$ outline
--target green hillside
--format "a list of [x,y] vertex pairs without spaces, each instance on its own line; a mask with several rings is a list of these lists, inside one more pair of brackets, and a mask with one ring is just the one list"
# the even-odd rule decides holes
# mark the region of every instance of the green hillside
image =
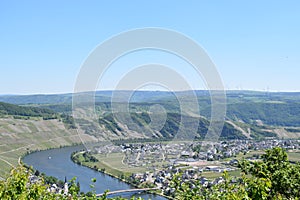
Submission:
[[[49,120],[37,119],[17,119],[8,116],[0,118],[0,179],[5,177],[9,171],[12,166],[16,166],[19,158],[27,152],[35,150],[39,150],[75,144],[81,141],[76,130],[72,129],[66,129],[64,123],[56,119]],[[85,140],[92,140],[92,137],[86,136]]]
[[261,120],[264,124],[276,126],[300,126],[300,103],[296,103],[294,102],[290,103],[280,102],[258,103],[254,103],[244,103],[232,104],[228,105],[227,117],[234,120],[241,120],[247,123],[253,123],[257,120]]
[[[86,132],[80,135],[84,141],[95,141],[96,138],[104,138],[112,140],[125,139],[158,139],[191,138],[187,135],[194,132],[193,129],[197,121],[198,128],[195,136],[198,140],[204,138],[209,126],[209,117],[210,103],[207,94],[203,94],[199,99],[201,114],[207,118],[201,117],[195,113],[184,113],[181,115],[179,103],[171,95],[160,94],[161,102],[154,98],[155,93],[151,93],[151,99],[159,102],[134,102],[129,104],[130,116],[131,121],[122,121],[111,114],[111,106],[110,102],[96,102],[96,111],[98,115],[98,121],[92,123],[81,119],[84,123],[82,127]],[[0,177],[4,177],[11,167],[16,165],[20,156],[29,151],[57,147],[65,145],[70,145],[81,141],[77,132],[74,119],[70,116],[72,105],[67,103],[57,104],[39,104],[25,105],[21,106],[0,102]],[[227,118],[229,119],[224,125],[220,138],[221,140],[232,139],[262,139],[268,137],[272,137],[297,138],[300,134],[299,127],[300,111],[297,97],[288,96],[278,96],[276,101],[265,100],[261,97],[255,96],[248,94],[248,97],[232,97],[228,98]],[[152,129],[147,126],[151,123],[151,117],[148,110],[155,104],[160,104],[165,110],[167,115],[162,127],[158,129]],[[176,136],[180,127],[183,128],[180,137]],[[139,99],[142,99],[142,93],[139,93]],[[259,119],[263,124],[258,124]],[[155,116],[159,118],[165,116]],[[100,126],[101,131],[97,130]]]
[[57,118],[57,116],[55,112],[51,110],[42,108],[32,107],[27,107],[11,104],[0,102],[0,115],[8,115],[21,116],[36,117],[53,118]]
[[[185,138],[190,138],[189,134],[193,132],[195,124],[198,120],[197,139],[203,139],[208,131],[209,121],[206,119],[198,117],[198,118],[190,116],[183,116],[178,113],[167,113],[167,118],[165,123],[161,130],[157,130],[157,133],[155,130],[147,129],[147,125],[149,124],[151,120],[149,115],[145,112],[141,112],[139,113],[131,113],[131,117],[132,121],[127,121],[126,126],[119,121],[110,113],[108,113],[99,118],[99,124],[103,126],[113,134],[119,135],[122,131],[126,133],[132,131],[139,132],[142,130],[148,136],[152,136],[152,138],[157,138],[162,137],[171,139],[175,137],[179,130],[179,126],[183,126],[184,134],[186,134]],[[239,130],[235,129],[231,124],[225,123],[224,127],[221,133],[221,139],[246,139],[246,136],[242,134]],[[182,116],[184,119],[184,124],[181,123]]]
[[[242,121],[248,124],[255,124],[258,119],[264,124],[271,126],[286,126],[295,127],[300,126],[300,93],[292,92],[268,92],[246,91],[226,91],[227,111],[227,118],[234,121]],[[180,112],[180,105],[177,98],[182,99],[184,103],[189,104],[191,93],[197,96],[199,104],[200,114],[208,119],[210,118],[211,102],[209,91],[203,90],[196,91],[169,92],[161,91],[111,91],[95,91],[96,104],[96,110],[101,114],[110,111],[110,106],[112,95],[117,96],[118,103],[127,103],[126,97],[132,94],[130,101],[130,106],[131,112],[140,112],[147,111],[152,104],[161,104],[168,112],[173,113]],[[0,101],[22,105],[29,105],[47,110],[39,110],[37,111],[32,108],[26,111],[13,108],[18,114],[25,115],[52,115],[48,110],[69,115],[72,111],[72,94],[58,94],[56,95],[12,95],[0,96]],[[10,107],[6,105],[3,107]],[[193,113],[198,115],[199,113]]]

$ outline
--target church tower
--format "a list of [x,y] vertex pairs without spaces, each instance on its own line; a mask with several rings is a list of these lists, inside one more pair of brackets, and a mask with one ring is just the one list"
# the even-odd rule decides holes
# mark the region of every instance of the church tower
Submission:
[[68,184],[67,179],[65,176],[64,189],[64,195],[68,195]]

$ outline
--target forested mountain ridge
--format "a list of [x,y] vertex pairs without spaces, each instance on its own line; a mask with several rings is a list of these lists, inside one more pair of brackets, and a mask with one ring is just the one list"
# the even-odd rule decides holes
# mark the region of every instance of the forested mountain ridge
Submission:
[[54,111],[49,109],[30,106],[19,106],[17,105],[0,102],[0,117],[3,116],[11,116],[15,119],[29,119],[33,117],[36,118],[42,118],[43,120],[47,120],[56,119],[62,121],[65,125],[67,129],[71,128],[72,129],[76,128],[75,123],[72,117],[72,116],[62,113],[58,113]]
[[[104,114],[103,116],[99,118],[99,123],[102,128],[114,135],[120,135],[129,134],[129,132],[135,132],[136,134],[142,131],[144,135],[153,138],[161,138],[172,139],[176,137],[178,133],[181,133],[182,138],[197,139],[204,139],[208,131],[209,126],[210,122],[206,119],[201,117],[187,116],[183,116],[178,113],[166,113],[166,120],[161,129],[156,130],[151,128],[147,129],[147,127],[151,121],[149,114],[145,112],[141,112],[139,113],[130,113],[132,121],[125,123],[120,122],[113,114],[109,113]],[[220,135],[220,139],[247,139],[246,135],[243,135],[241,131],[237,129],[229,123],[225,122],[224,126]],[[184,132],[179,132],[179,130],[181,125]],[[182,118],[184,118],[184,123],[180,123]],[[157,116],[155,117],[162,118]],[[192,134],[194,135],[187,135]]]
[[[244,91],[226,91],[226,108],[227,106],[226,120],[230,121],[234,126],[233,135],[227,135],[224,139],[243,138],[255,138],[274,137],[297,138],[300,133],[298,127],[300,127],[300,93],[287,93]],[[174,116],[181,114],[185,116],[192,117],[199,116],[199,114],[192,111],[182,113],[179,98],[188,105],[190,102],[190,95],[195,94],[198,99],[198,103],[201,117],[200,121],[203,122],[210,119],[211,105],[211,100],[209,91],[203,90],[197,91],[168,92],[160,91],[116,91],[118,97],[127,96],[132,93],[129,103],[126,99],[118,98],[115,103],[128,105],[131,116],[135,122],[146,125],[148,119],[139,113],[147,113],[152,106],[158,104],[163,107],[168,115],[167,122],[160,132],[154,133],[154,137],[172,137],[172,132],[176,132],[176,128],[180,122],[180,118]],[[1,115],[6,114],[26,116],[37,116],[50,119],[59,116],[75,126],[70,116],[72,115],[72,94],[59,94],[55,95],[42,95],[0,96],[0,100],[4,100],[7,102],[18,102],[21,107],[16,107],[16,105],[1,103],[2,107]],[[95,91],[96,100],[95,105],[96,112],[99,117],[99,125],[104,128],[105,133],[115,136],[130,132],[125,130],[127,125],[119,122],[110,121],[106,119],[111,111],[111,102],[114,91]],[[200,128],[204,129],[208,127],[202,124]],[[225,125],[230,127],[229,124],[225,123]]]
[[5,115],[11,115],[22,116],[41,117],[51,117],[56,118],[56,113],[53,111],[49,109],[34,107],[30,107],[20,106],[12,104],[0,102],[0,114]]
[[[191,124],[198,121],[198,125],[196,138],[200,139],[204,138],[209,126],[210,121],[202,117],[198,117],[187,115],[182,116],[179,111],[171,106],[167,107],[170,111],[166,113],[166,121],[163,127],[157,131],[145,128],[149,124],[151,120],[148,112],[147,111],[152,104],[148,103],[138,103],[132,105],[132,111],[130,114],[132,125],[127,122],[119,122],[110,111],[111,108],[109,103],[98,104],[98,109],[99,119],[98,124],[101,128],[101,132],[107,136],[116,139],[123,138],[121,139],[132,138],[162,138],[171,139],[176,136],[177,133],[181,124],[182,117],[185,117],[185,133],[193,132],[193,128]],[[41,118],[40,120],[56,119],[64,122],[66,128],[77,128],[71,115],[66,114],[63,112],[55,112],[49,109],[30,106],[21,106],[0,102],[0,116],[11,116],[15,119],[20,119]],[[238,129],[233,126],[229,123],[225,123],[224,127],[220,136],[223,139],[247,139],[247,137]],[[92,127],[89,123],[85,125],[80,124],[87,130],[87,134],[89,134],[97,137],[99,131],[96,126]],[[55,107],[55,105],[48,105],[48,107]],[[253,131],[253,133],[261,133],[258,131]],[[141,132],[140,127],[144,128]],[[251,135],[255,139],[255,135]]]
[[[246,123],[255,123],[256,120],[260,120],[265,124],[273,126],[300,126],[300,93],[294,92],[268,92],[246,91],[226,91],[227,111],[227,118],[236,121],[242,121]],[[109,109],[113,94],[114,96],[127,96],[131,93],[130,103],[139,107],[146,107],[147,104],[156,103],[160,104],[170,112],[179,112],[180,106],[178,100],[180,98],[187,102],[190,100],[190,95],[193,94],[197,96],[199,104],[200,114],[208,118],[210,117],[211,104],[211,100],[209,91],[203,90],[198,90],[194,91],[169,92],[161,91],[116,91],[97,91],[94,93],[96,102],[96,107]],[[0,95],[0,101],[20,105],[29,105],[49,109],[55,112],[71,114],[72,110],[72,93],[68,94],[36,95]],[[128,103],[123,99],[113,99],[121,103]]]

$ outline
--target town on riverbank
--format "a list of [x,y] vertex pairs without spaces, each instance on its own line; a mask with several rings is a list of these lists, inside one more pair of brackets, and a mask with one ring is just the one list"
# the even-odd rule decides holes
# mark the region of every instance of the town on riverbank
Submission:
[[295,162],[300,160],[300,140],[284,140],[274,139],[260,141],[248,140],[233,140],[214,142],[206,142],[196,141],[192,142],[184,141],[137,143],[124,143],[117,145],[94,145],[94,148],[86,151],[74,152],[72,155],[72,160],[79,164],[87,166],[95,170],[106,173],[129,183],[140,188],[159,188],[158,193],[169,196],[175,191],[170,185],[171,181],[176,175],[181,174],[183,181],[199,181],[202,186],[211,186],[224,182],[223,172],[227,172],[232,177],[240,177],[240,170],[237,166],[242,159],[253,161],[259,160],[264,151],[276,147],[281,147],[287,150],[291,162]]

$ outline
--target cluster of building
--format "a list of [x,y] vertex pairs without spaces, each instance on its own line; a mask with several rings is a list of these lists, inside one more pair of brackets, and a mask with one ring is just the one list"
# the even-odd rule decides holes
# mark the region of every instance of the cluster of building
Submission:
[[205,161],[218,161],[226,158],[230,158],[242,153],[246,154],[248,152],[252,150],[262,150],[276,147],[282,147],[286,149],[298,149],[300,148],[298,140],[266,140],[262,141],[244,140],[229,140],[231,141],[209,142],[185,142],[151,143],[124,144],[117,147],[112,147],[111,152],[119,152],[121,151],[125,154],[124,163],[134,167],[145,166],[155,166],[155,163],[162,163],[168,166],[178,164]]
[[[52,193],[59,194],[69,195],[69,186],[67,181],[65,177],[65,181],[63,185],[64,186],[58,186],[58,184],[54,183],[50,185],[47,187],[47,191]],[[29,182],[30,184],[34,184],[38,182],[41,182],[41,177],[34,174],[31,174],[29,177]]]
[[[235,157],[239,154],[247,155],[248,152],[269,149],[275,147],[281,147],[290,150],[300,149],[300,140],[284,140],[275,139],[271,140],[256,141],[252,140],[231,140],[215,142],[202,141],[184,142],[177,141],[169,142],[136,143],[124,144],[117,146],[112,145],[99,147],[97,153],[117,153],[124,152],[124,157],[122,162],[130,167],[142,167],[149,172],[132,174],[131,181],[137,184],[150,184],[161,189],[166,195],[172,194],[174,189],[169,184],[173,177],[180,172],[182,181],[187,181],[191,182],[196,181],[205,186],[218,184],[224,181],[221,173],[225,171],[232,171],[237,169],[238,160]],[[205,178],[205,174],[210,172],[213,173],[220,173],[219,177],[212,180]],[[248,159],[256,159],[254,154],[253,157],[249,157]]]
[[65,181],[63,187],[59,187],[56,183],[54,183],[47,188],[47,191],[50,192],[54,193],[59,194],[69,195],[69,188],[68,183],[65,177]]
[[[198,142],[190,143],[186,142],[168,143],[164,144],[160,143],[140,144],[130,144],[122,145],[121,148],[126,156],[125,163],[134,166],[148,166],[149,172],[132,174],[131,179],[139,183],[150,183],[161,189],[165,194],[169,194],[173,192],[171,187],[169,185],[171,179],[180,171],[182,181],[197,181],[204,186],[218,184],[224,181],[221,175],[222,172],[235,170],[238,163],[238,160],[234,157],[241,153],[247,154],[249,151],[253,151],[269,149],[275,147],[281,147],[290,150],[300,149],[300,140],[267,140],[263,141],[243,140],[230,140],[232,141],[208,142]],[[220,177],[210,180],[204,177],[204,172],[220,173]],[[155,163],[165,163],[161,168],[156,168]],[[249,159],[256,159],[254,154],[253,157],[249,157]],[[224,158],[231,158],[233,159],[228,159],[224,162]]]
[[[206,187],[210,185],[218,184],[224,181],[224,178],[221,176],[213,180],[210,180],[201,175],[203,171],[196,167],[191,168],[181,167],[170,166],[169,168],[162,170],[154,172],[149,173],[151,172],[132,174],[131,178],[132,180],[133,181],[138,182],[142,184],[144,183],[153,184],[154,187],[160,188],[160,189],[165,195],[169,195],[173,193],[175,190],[171,185],[170,187],[170,183],[174,176],[175,175],[180,173],[181,177],[180,178],[182,182],[198,182],[202,185]],[[206,169],[204,170],[208,170],[210,169]]]
[[[176,176],[180,176],[181,181],[191,183],[196,182],[206,187],[224,182],[224,178],[220,174],[225,171],[232,171],[237,169],[238,160],[234,157],[241,153],[246,155],[250,151],[255,151],[269,149],[275,147],[281,147],[290,150],[300,150],[300,140],[279,140],[275,139],[271,140],[256,141],[252,140],[233,140],[214,142],[202,142],[198,141],[190,142],[181,142],[177,141],[169,142],[136,143],[117,145],[107,145],[99,146],[94,149],[96,153],[107,154],[124,152],[124,157],[122,162],[130,167],[143,167],[148,172],[142,173],[135,173],[130,177],[131,181],[137,184],[149,184],[156,188],[160,188],[163,193],[167,195],[174,193],[174,188],[170,184],[171,180]],[[68,184],[65,179],[64,185],[60,186],[53,184],[46,189],[50,192],[68,195]],[[219,173],[220,177],[213,179],[207,179],[204,174],[209,173]],[[30,180],[31,184],[40,180],[39,176],[31,175]],[[254,154],[253,157],[248,157],[248,159],[257,159]]]
[[[195,153],[194,158],[208,161],[221,160],[227,158],[233,157],[241,153],[248,153],[249,151],[256,150],[254,151],[269,149],[275,147],[280,147],[284,148],[288,150],[296,149],[300,149],[299,140],[265,140],[261,141],[247,140],[229,140],[227,141],[221,141],[221,142],[201,144],[197,143],[193,144],[193,148],[190,149],[190,153]],[[199,147],[201,149],[198,151]]]

